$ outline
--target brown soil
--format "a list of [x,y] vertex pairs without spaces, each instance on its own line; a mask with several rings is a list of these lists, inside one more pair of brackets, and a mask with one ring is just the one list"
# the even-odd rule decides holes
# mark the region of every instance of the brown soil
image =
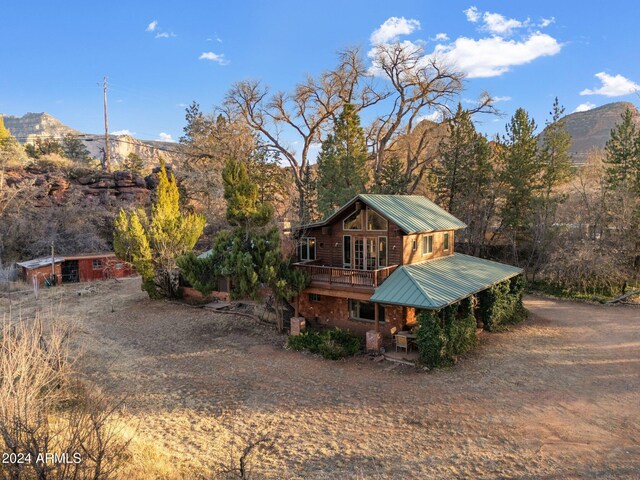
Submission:
[[[138,437],[166,451],[177,468],[207,468],[227,460],[233,431],[241,439],[275,421],[280,440],[275,452],[262,458],[255,471],[257,478],[569,478],[640,478],[640,308],[631,306],[603,306],[532,297],[525,301],[532,318],[507,332],[483,335],[480,346],[452,368],[429,372],[385,362],[377,363],[364,356],[336,362],[284,349],[285,337],[252,320],[145,298],[136,279],[91,284],[96,290],[80,296],[86,285],[67,286],[41,292],[40,307],[59,306],[77,321],[76,344],[84,351],[78,365],[88,377],[116,399],[124,399],[132,424],[139,422]],[[27,314],[34,308],[33,294],[13,295],[12,309]],[[0,316],[9,309],[8,299],[0,297]]]

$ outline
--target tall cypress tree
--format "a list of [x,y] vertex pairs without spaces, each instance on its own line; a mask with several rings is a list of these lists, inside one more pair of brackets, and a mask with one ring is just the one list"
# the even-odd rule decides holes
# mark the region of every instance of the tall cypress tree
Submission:
[[329,135],[323,143],[318,159],[317,183],[318,209],[323,215],[328,216],[358,193],[364,193],[369,179],[369,174],[367,168],[367,150],[364,132],[360,124],[360,119],[353,105],[347,103],[336,120],[333,134]]
[[159,182],[156,192],[156,198],[148,218],[143,209],[128,215],[122,210],[115,221],[114,238],[114,250],[119,257],[132,263],[143,278],[142,288],[153,298],[166,297],[172,298],[179,295],[177,258],[191,250],[201,235],[205,224],[204,216],[192,213],[186,214],[181,212],[179,204],[179,191],[173,175],[168,176],[163,162],[159,174]]

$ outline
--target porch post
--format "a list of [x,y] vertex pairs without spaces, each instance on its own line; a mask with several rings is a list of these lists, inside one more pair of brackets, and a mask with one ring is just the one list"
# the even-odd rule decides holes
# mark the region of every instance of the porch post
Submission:
[[374,313],[375,325],[375,329],[376,333],[379,333],[380,331],[379,318],[379,312],[378,307],[379,309],[378,303],[374,303]]

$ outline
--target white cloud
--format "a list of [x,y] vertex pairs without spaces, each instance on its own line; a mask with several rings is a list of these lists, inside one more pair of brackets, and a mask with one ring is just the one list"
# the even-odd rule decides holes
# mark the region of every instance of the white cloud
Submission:
[[123,129],[121,130],[114,131],[113,130],[112,135],[117,136],[124,136],[124,135],[128,136],[132,136],[136,133],[131,131],[127,129]]
[[481,15],[477,8],[478,7],[472,6],[462,12],[465,13],[465,14],[469,22],[475,23],[480,19]]
[[495,103],[500,102],[507,102],[513,99],[509,96],[494,96],[496,97],[492,97],[492,98]]
[[484,12],[483,17],[483,24],[482,29],[492,34],[509,36],[516,29],[524,27],[529,23],[528,19],[524,22],[514,19],[509,19],[498,13]]
[[371,43],[375,45],[397,42],[400,35],[408,35],[420,29],[420,21],[413,19],[407,19],[403,17],[390,17],[377,29],[371,34],[370,39]]
[[553,23],[555,23],[555,17],[550,17],[552,18],[542,18],[539,24],[537,25],[541,28],[545,28],[547,27]]
[[443,120],[444,116],[442,112],[438,110],[437,110],[429,114],[421,116],[416,118],[416,124],[418,124],[423,121],[426,120],[437,123],[441,122]]
[[158,25],[158,21],[156,20],[154,20],[150,23],[149,23],[146,29],[147,32],[151,32],[155,31]]
[[574,111],[574,113],[579,112],[584,112],[592,109],[596,107],[596,105],[592,103],[588,102],[584,102],[586,103],[579,104]]
[[[523,21],[507,18],[500,14],[489,12],[481,12],[474,5],[463,11],[470,22],[481,22],[479,31],[488,32],[492,35],[477,39],[465,37],[459,37],[452,42],[448,42],[448,35],[440,32],[432,39],[443,42],[436,45],[432,53],[424,54],[425,65],[428,60],[435,58],[466,74],[468,78],[492,77],[501,75],[509,71],[512,67],[529,63],[538,58],[555,55],[560,52],[562,45],[553,37],[539,31],[530,31],[516,39],[505,38],[516,29],[531,27],[529,18]],[[395,17],[391,17],[372,33],[370,38],[373,48],[367,53],[370,58],[375,59],[379,44],[400,42],[402,48],[421,50],[425,42],[398,39],[402,35],[407,35],[420,28],[419,20]],[[381,74],[374,60],[370,72],[375,75]],[[554,19],[543,19],[543,23],[548,25]],[[505,97],[500,101],[508,101]]]
[[220,66],[228,65],[230,61],[225,58],[224,54],[217,54],[213,52],[203,52],[198,58],[198,59],[203,60],[207,60],[217,62]]
[[174,142],[174,141],[171,135],[164,132],[161,132],[159,135],[158,140],[166,142]]
[[175,106],[179,107],[184,108],[188,107],[188,104],[184,103],[179,103]]
[[[473,6],[464,11],[468,21],[474,23],[481,21],[479,30],[491,33],[493,35],[506,36],[510,36],[514,30],[529,26],[531,22],[529,18],[523,21],[506,17],[502,14],[488,11],[482,12],[478,10],[475,6]],[[549,19],[543,18],[538,26],[542,29],[556,20],[553,17]]]
[[561,46],[556,39],[546,34],[535,32],[523,41],[507,40],[497,36],[477,40],[465,37],[458,38],[450,45],[438,45],[434,51],[434,55],[443,59],[466,73],[469,78],[494,77],[509,71],[510,67],[529,63],[539,57],[555,55],[561,50]]
[[585,89],[580,92],[580,95],[601,95],[609,97],[623,96],[640,90],[640,85],[626,78],[619,74],[614,76],[612,76],[604,72],[600,72],[594,75],[602,82],[602,86],[599,88],[594,90],[590,89]]
[[172,32],[161,32],[156,34],[155,38],[173,38],[177,36]]

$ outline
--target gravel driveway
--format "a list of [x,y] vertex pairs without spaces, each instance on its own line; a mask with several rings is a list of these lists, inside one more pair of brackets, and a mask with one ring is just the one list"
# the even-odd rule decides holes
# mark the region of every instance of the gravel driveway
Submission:
[[[530,478],[601,479],[640,478],[640,307],[625,306],[612,307],[533,297],[525,299],[532,318],[507,332],[483,335],[480,346],[451,368],[429,373],[410,367],[374,362],[366,356],[335,362],[283,349],[286,338],[251,320],[145,298],[135,281],[108,281],[97,285],[88,295],[78,295],[81,285],[46,291],[41,306],[49,299],[78,320],[77,345],[84,351],[79,364],[88,377],[115,398],[123,398],[132,421],[141,421],[137,434],[165,451],[178,468],[203,468],[226,460],[229,442],[270,426],[280,438],[273,453],[258,460],[257,478]],[[16,296],[12,306],[27,312],[34,306],[31,296]],[[8,309],[7,299],[0,299],[0,315]]]

